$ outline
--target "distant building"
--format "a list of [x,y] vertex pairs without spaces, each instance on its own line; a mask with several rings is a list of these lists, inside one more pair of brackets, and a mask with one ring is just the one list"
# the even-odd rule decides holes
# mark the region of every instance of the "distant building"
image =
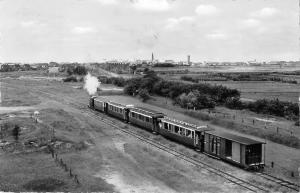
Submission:
[[191,63],[190,59],[190,55],[187,56],[187,62],[189,66]]
[[48,73],[51,74],[55,74],[59,73],[59,67],[49,67],[48,69]]
[[261,66],[261,63],[256,61],[256,60],[252,61],[248,61],[247,63],[251,66]]

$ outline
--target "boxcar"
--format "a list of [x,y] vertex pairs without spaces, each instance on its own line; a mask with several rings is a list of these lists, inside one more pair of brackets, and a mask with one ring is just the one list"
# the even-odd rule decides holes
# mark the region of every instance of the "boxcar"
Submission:
[[204,152],[222,159],[226,161],[247,169],[254,169],[263,168],[265,164],[264,161],[264,147],[265,143],[229,133],[213,131],[205,132],[204,143]]
[[158,127],[158,118],[163,118],[165,114],[158,112],[145,108],[139,107],[129,108],[129,122],[135,125],[137,125],[150,131],[154,133],[157,133],[159,128]]
[[209,129],[206,125],[204,126],[199,126],[170,118],[166,117],[165,117],[161,119],[160,120],[159,126],[160,125],[159,133],[167,138],[172,139],[170,140],[176,141],[187,146],[193,147],[200,150],[201,151],[203,151],[204,131],[210,130]]
[[107,103],[107,114],[108,114],[123,120],[127,122],[128,122],[128,120],[129,108],[127,106],[117,103],[109,101]]

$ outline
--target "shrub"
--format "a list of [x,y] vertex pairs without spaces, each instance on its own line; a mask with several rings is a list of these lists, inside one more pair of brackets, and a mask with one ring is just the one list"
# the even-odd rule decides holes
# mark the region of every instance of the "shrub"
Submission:
[[68,77],[64,79],[63,78],[63,82],[77,82],[77,78],[75,76],[72,76]]
[[138,93],[138,94],[141,98],[143,102],[144,102],[150,99],[150,97],[149,93],[147,89],[141,89]]

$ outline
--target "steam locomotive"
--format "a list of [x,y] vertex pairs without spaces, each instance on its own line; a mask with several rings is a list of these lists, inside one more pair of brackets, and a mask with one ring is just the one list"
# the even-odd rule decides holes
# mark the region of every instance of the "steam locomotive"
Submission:
[[194,148],[198,151],[246,169],[253,170],[260,170],[264,168],[265,164],[265,143],[259,141],[225,132],[214,131],[205,126],[195,125],[168,117],[164,113],[141,107],[136,107],[132,105],[116,103],[111,101],[108,98],[92,96],[89,100],[89,107],[94,110],[99,111],[106,114],[154,133],[159,134],[169,139],[189,147]]

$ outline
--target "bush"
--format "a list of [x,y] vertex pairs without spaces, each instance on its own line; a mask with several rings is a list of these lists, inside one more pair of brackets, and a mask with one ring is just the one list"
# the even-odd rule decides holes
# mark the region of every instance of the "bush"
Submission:
[[249,102],[246,104],[245,102],[245,108],[249,108],[248,109],[257,113],[269,114],[272,115],[290,118],[294,119],[298,117],[299,115],[298,103],[284,102],[286,101],[279,101],[278,99],[274,100],[261,99],[254,102]]
[[98,79],[101,83],[108,84],[112,84],[120,87],[124,87],[125,86],[127,81],[124,78],[120,77],[113,77],[99,76]]
[[78,64],[73,64],[75,65],[70,65],[66,66],[66,69],[65,69],[69,76],[70,75],[74,75],[72,74],[79,75],[86,75],[87,73],[87,68],[84,66],[82,66]]
[[241,99],[237,97],[232,97],[234,98],[228,98],[225,103],[225,105],[227,108],[234,109],[243,109],[244,107],[243,103],[239,100]]
[[143,89],[139,91],[138,94],[141,98],[143,102],[145,102],[150,99],[150,97],[149,93],[147,89]]
[[63,78],[63,82],[77,82],[77,78],[73,76],[69,76],[71,77],[68,77],[64,79]]

